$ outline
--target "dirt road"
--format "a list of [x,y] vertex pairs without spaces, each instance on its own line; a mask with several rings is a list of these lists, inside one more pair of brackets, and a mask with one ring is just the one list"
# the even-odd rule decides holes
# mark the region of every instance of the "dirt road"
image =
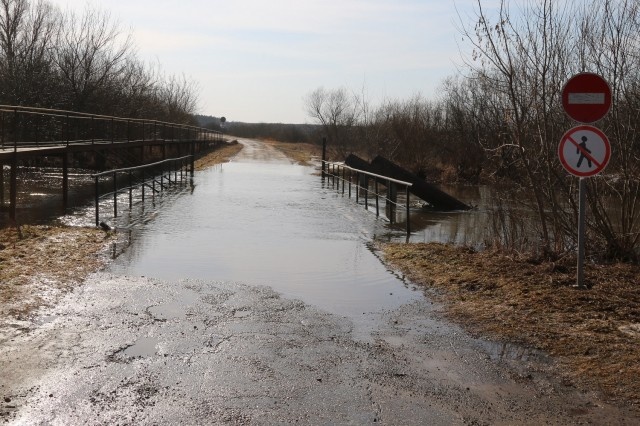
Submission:
[[[542,355],[513,346],[496,344],[472,338],[462,330],[442,320],[439,307],[422,295],[393,309],[341,315],[281,295],[268,284],[261,287],[240,282],[189,278],[168,280],[101,271],[64,298],[56,307],[41,311],[28,331],[2,344],[0,358],[0,420],[12,424],[279,424],[296,422],[306,424],[638,424],[634,413],[602,403],[596,395],[583,394],[554,379],[553,362]],[[270,162],[260,143],[246,142],[244,153],[236,161]],[[290,167],[280,156],[277,164]]]

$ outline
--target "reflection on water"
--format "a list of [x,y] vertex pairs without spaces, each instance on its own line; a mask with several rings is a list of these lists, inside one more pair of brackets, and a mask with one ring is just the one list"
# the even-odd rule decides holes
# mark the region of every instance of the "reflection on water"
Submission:
[[129,226],[127,232],[133,242],[109,268],[114,273],[152,277],[167,280],[189,278],[224,281],[236,281],[254,285],[267,285],[289,297],[294,297],[341,315],[353,315],[393,308],[415,299],[419,294],[386,269],[369,249],[367,244],[375,234],[387,232],[383,222],[324,186],[312,168],[293,165],[255,162],[233,162],[195,174],[193,193],[183,191],[175,202],[166,204],[149,223],[139,226]]
[[[19,223],[26,224],[43,224],[66,214],[85,216],[83,210],[93,197],[94,187],[91,171],[82,169],[69,169],[68,175],[69,201],[67,212],[64,208],[62,191],[63,177],[61,168],[32,167],[18,167],[17,176],[16,213]],[[0,227],[9,224],[10,166],[3,166],[3,195],[0,199],[4,202],[0,207]]]

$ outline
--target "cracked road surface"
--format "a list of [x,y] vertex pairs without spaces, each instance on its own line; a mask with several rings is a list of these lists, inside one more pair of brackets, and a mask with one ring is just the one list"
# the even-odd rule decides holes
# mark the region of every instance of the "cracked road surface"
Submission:
[[[299,291],[292,283],[281,285],[275,281],[279,273],[286,282],[286,269],[267,270],[271,258],[258,270],[266,286],[253,282],[253,272],[232,272],[242,279],[207,279],[201,267],[193,275],[172,264],[173,274],[164,275],[158,262],[142,274],[145,257],[139,253],[132,259],[124,255],[109,270],[92,275],[85,284],[67,295],[57,306],[40,313],[30,330],[1,345],[0,421],[21,425],[256,424],[300,423],[305,424],[635,424],[638,418],[620,408],[603,403],[593,394],[582,393],[556,378],[553,363],[540,354],[510,345],[501,345],[477,339],[443,320],[440,307],[411,289],[387,272],[390,281],[381,283],[390,299],[379,309],[365,308],[354,301],[334,309],[329,299]],[[335,267],[373,266],[360,258],[376,257],[366,249],[358,257]],[[327,230],[332,239],[350,239],[342,230]],[[350,298],[350,292],[341,293],[327,284],[337,301]],[[290,221],[290,231],[311,238]],[[213,250],[212,259],[235,255]],[[261,144],[245,142],[257,154]],[[349,244],[364,245],[362,238],[352,238]],[[404,291],[415,295],[393,298]],[[151,244],[143,237],[139,245]],[[174,250],[185,250],[177,242]]]

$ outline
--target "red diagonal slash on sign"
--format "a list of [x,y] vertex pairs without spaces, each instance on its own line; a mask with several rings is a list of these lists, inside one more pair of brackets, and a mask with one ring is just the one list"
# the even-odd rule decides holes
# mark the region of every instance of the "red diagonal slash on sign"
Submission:
[[601,163],[597,160],[584,148],[573,139],[571,135],[567,135],[567,139],[579,149],[582,155],[583,155],[594,164],[599,168],[601,167]]
[[[581,125],[573,128],[566,132],[561,139],[558,149],[558,153],[562,166],[570,173],[581,178],[593,176],[598,174],[605,168],[609,161],[611,154],[611,147],[608,139],[604,133],[599,129],[595,127],[587,125]],[[574,164],[576,159],[580,162],[579,158],[586,159],[591,162],[592,167],[587,170]],[[581,139],[579,135],[588,135],[589,147],[583,144],[578,143],[576,139]],[[573,151],[574,147],[577,148],[574,155]],[[590,147],[592,152],[588,152]],[[578,159],[577,154],[581,154]]]

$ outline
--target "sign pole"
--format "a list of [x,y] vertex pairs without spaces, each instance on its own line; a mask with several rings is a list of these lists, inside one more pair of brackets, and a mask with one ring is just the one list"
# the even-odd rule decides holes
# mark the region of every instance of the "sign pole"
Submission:
[[577,286],[580,288],[584,288],[584,263],[585,251],[584,247],[585,233],[586,200],[586,182],[585,178],[581,177],[579,179],[579,202],[578,225],[578,245],[577,268]]
[[[574,128],[565,133],[560,143],[558,152],[562,166],[570,173],[579,178],[578,246],[577,261],[577,287],[584,288],[584,277],[586,196],[586,183],[585,178],[598,174],[605,168],[610,158],[611,149],[607,136],[600,130],[591,126],[582,125]],[[565,111],[572,119],[581,123],[593,123],[603,118],[611,108],[612,100],[611,88],[604,78],[594,73],[582,72],[570,78],[565,85],[562,91],[562,104]]]

